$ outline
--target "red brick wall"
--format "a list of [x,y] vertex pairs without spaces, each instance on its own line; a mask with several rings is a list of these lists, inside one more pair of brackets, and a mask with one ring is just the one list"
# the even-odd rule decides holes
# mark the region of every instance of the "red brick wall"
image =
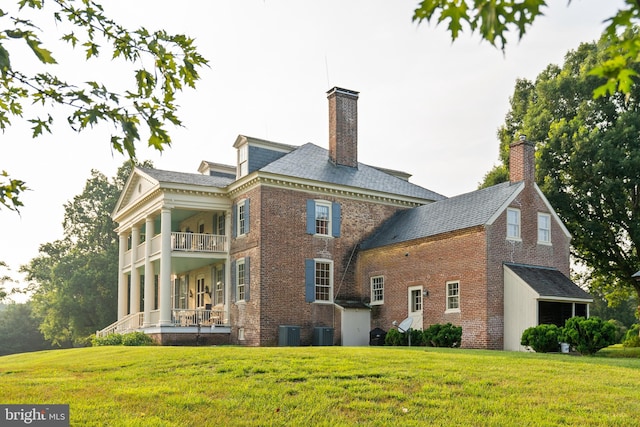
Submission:
[[551,245],[537,244],[537,213],[551,213],[533,186],[527,186],[509,206],[521,210],[521,241],[506,240],[506,210],[487,230],[488,273],[489,292],[492,297],[488,303],[488,332],[492,348],[503,348],[503,315],[504,311],[503,302],[504,297],[503,286],[503,263],[507,262],[554,267],[569,276],[570,272],[569,251],[570,240],[564,233],[559,223],[554,220],[553,215],[551,222]]
[[[359,254],[357,280],[365,293],[369,294],[370,278],[379,274],[385,277],[384,305],[374,306],[372,312],[372,328],[378,327],[389,331],[394,320],[399,322],[408,316],[407,288],[411,286],[421,285],[429,291],[429,296],[423,298],[423,328],[435,323],[451,323],[463,327],[462,347],[497,349],[503,349],[503,262],[509,262],[556,267],[565,274],[569,276],[569,239],[564,235],[560,225],[552,219],[552,245],[541,245],[537,243],[537,212],[550,213],[545,204],[533,187],[526,187],[510,205],[521,210],[521,242],[506,241],[506,209],[491,226],[475,228],[366,251]],[[460,281],[460,313],[446,313],[446,282],[456,280]]]
[[[380,275],[384,276],[384,305],[373,306],[372,315],[372,329],[378,327],[388,331],[392,326],[393,321],[399,322],[408,316],[408,287],[420,285],[429,292],[429,297],[423,297],[423,324],[425,328],[434,323],[450,323],[463,326],[463,339],[462,343],[463,347],[487,348],[486,323],[486,259],[483,227],[473,229],[370,250],[360,254],[358,269],[358,280],[369,295],[370,277]],[[446,284],[450,281],[460,281],[461,313],[446,313]]]
[[[247,345],[273,346],[278,344],[278,326],[283,325],[301,326],[301,345],[311,345],[313,336],[313,328],[317,326],[335,327],[334,341],[340,343],[339,326],[339,313],[332,304],[310,303],[305,302],[305,259],[322,258],[333,260],[334,276],[334,293],[338,299],[361,299],[361,288],[355,286],[354,276],[356,260],[353,250],[360,241],[400,208],[396,206],[383,205],[333,196],[262,185],[237,198],[250,197],[250,236],[234,240],[232,246],[232,259],[251,255],[251,278],[250,300],[244,307],[231,304],[232,342]],[[316,237],[306,233],[306,203],[309,198],[341,203],[341,237]],[[237,326],[245,328],[245,342],[237,342]],[[353,253],[353,258],[345,274],[345,269]]]

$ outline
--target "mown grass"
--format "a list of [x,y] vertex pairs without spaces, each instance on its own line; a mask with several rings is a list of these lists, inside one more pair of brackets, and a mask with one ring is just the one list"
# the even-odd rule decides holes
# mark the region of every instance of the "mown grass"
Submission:
[[245,425],[249,426],[290,425],[387,425],[544,426],[567,425],[594,426],[637,426],[640,409],[640,359],[588,357],[453,349],[309,347],[284,348],[197,347],[98,347],[92,348],[51,351],[0,357],[0,403],[44,404],[65,403],[70,405],[71,426],[148,426]]

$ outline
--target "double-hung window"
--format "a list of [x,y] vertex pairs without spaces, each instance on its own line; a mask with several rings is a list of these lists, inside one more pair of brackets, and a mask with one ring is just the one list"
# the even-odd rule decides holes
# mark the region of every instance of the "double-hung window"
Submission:
[[243,236],[249,232],[249,220],[250,218],[249,213],[250,199],[245,199],[239,201],[233,205],[233,214],[235,222],[233,230],[234,237]]
[[376,277],[371,277],[370,281],[371,285],[371,305],[378,305],[383,304],[384,300],[384,276],[374,276]]
[[305,276],[306,302],[329,302],[333,301],[333,262],[330,260],[316,259],[307,259],[305,265]]
[[236,262],[236,291],[237,301],[244,301],[246,296],[246,273],[245,268],[246,266],[244,258]]
[[507,208],[507,239],[516,240],[521,240],[521,214],[519,209],[513,208]]
[[454,282],[447,282],[446,287],[446,308],[447,312],[460,312],[460,286],[458,281]]
[[551,244],[551,218],[550,214],[546,213],[538,213],[538,243],[547,244]]
[[340,237],[341,219],[341,207],[339,203],[332,202],[324,200],[315,200],[307,199],[306,224],[306,229],[308,234],[319,236],[323,236]]
[[[248,302],[250,295],[250,257],[245,257],[232,261],[231,266],[231,294],[232,292],[231,299],[234,302]],[[223,281],[219,281],[223,287],[222,282]]]

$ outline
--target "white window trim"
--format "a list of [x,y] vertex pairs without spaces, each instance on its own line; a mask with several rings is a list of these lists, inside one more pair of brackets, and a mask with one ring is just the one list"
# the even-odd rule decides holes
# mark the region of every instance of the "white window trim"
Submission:
[[[243,200],[238,201],[236,205],[236,237],[241,237],[247,235],[246,226],[247,220],[246,216],[245,207],[246,199],[241,199]],[[241,228],[241,220],[240,222],[241,215],[241,211],[244,218],[243,224],[245,225]]]
[[[507,208],[506,219],[506,239],[508,240],[517,241],[521,241],[521,230],[522,224],[521,213],[520,209],[514,208]],[[509,225],[510,227],[509,218],[509,212],[513,212],[517,213],[517,217],[518,221],[517,225],[518,227],[518,235],[516,236],[510,236],[509,233]]]
[[[380,305],[384,304],[384,276],[380,275],[376,276],[372,276],[370,279],[370,305]],[[382,299],[378,300],[374,300],[374,280],[375,280],[380,278],[382,287],[381,286],[382,295]]]
[[[235,293],[236,299],[236,303],[245,303],[246,291],[246,283],[244,279],[246,279],[246,271],[244,270],[245,264],[245,258],[241,258],[236,261],[235,283],[234,284],[236,292]],[[240,295],[240,268],[242,265],[243,271],[243,295],[241,299]]]
[[[322,200],[314,200],[315,204],[314,205],[314,230],[316,236],[328,237],[332,237],[332,214],[333,216],[332,208],[332,204],[330,201]],[[319,206],[326,207],[328,212],[327,225],[327,233],[317,233],[317,227],[315,223],[317,219],[316,214]]]
[[238,148],[238,178],[242,177],[248,174],[248,145],[246,144]]
[[[538,244],[545,245],[552,245],[551,236],[551,215],[547,213],[538,212]],[[548,228],[546,229],[548,236],[548,240],[540,240],[541,223],[539,219],[543,217],[547,218],[547,220]]]
[[328,300],[318,300],[316,297],[314,302],[320,304],[333,304],[333,300],[334,296],[333,294],[334,290],[334,265],[332,260],[326,259],[314,259],[314,295],[317,295],[316,288],[317,284],[315,282],[317,278],[315,275],[316,267],[318,263],[322,263],[329,264],[329,280],[330,282],[329,287],[329,291]]
[[[460,281],[456,280],[454,281],[447,281],[445,291],[446,295],[445,308],[446,308],[445,313],[459,313],[460,311],[461,302],[460,287]],[[458,302],[458,307],[456,308],[449,308],[449,299],[450,301],[449,286],[452,284],[457,284],[458,286],[458,292],[457,296]]]

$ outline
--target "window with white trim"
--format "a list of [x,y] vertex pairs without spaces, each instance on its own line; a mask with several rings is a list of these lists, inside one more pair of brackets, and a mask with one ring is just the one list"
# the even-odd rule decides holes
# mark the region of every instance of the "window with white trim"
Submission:
[[521,236],[521,231],[520,233],[521,225],[521,214],[519,209],[513,208],[507,208],[507,239],[520,240]]
[[237,202],[233,207],[233,214],[235,218],[234,233],[234,237],[243,236],[249,232],[249,205],[250,199],[244,199]]
[[238,153],[239,177],[242,177],[248,174],[248,145],[243,145],[238,149]]
[[551,243],[551,218],[550,214],[546,213],[538,213],[538,243],[549,244]]
[[196,308],[204,308],[205,306],[205,282],[204,275],[199,275],[196,280]]
[[246,296],[246,283],[245,279],[246,275],[245,268],[245,259],[240,259],[236,261],[236,301],[244,301]]
[[315,297],[316,301],[332,301],[332,266],[331,262],[324,262],[316,261],[315,266]]
[[315,234],[326,235],[330,235],[331,225],[331,203],[317,202],[315,204]]
[[371,290],[371,296],[370,305],[376,305],[383,304],[384,300],[384,276],[375,276],[370,278]]
[[460,312],[460,292],[459,281],[453,282],[446,282],[446,312]]
[[215,280],[214,295],[213,302],[215,305],[224,303],[224,265],[218,265],[215,269]]

